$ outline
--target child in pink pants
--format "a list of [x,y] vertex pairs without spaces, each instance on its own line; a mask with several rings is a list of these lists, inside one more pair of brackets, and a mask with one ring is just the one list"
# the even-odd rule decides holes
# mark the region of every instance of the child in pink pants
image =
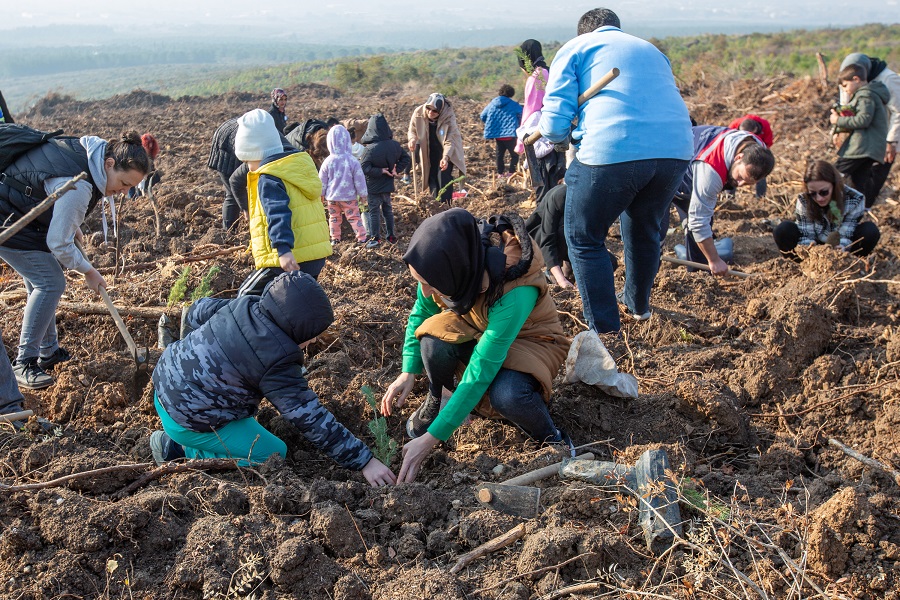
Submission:
[[359,200],[365,202],[367,198],[367,189],[364,175],[358,160],[353,156],[351,138],[347,129],[341,125],[337,125],[328,130],[327,145],[330,155],[323,161],[319,174],[323,187],[323,200],[327,201],[331,242],[335,243],[340,241],[342,220],[342,214],[352,227],[358,242],[364,242],[366,238],[366,231],[360,215]]

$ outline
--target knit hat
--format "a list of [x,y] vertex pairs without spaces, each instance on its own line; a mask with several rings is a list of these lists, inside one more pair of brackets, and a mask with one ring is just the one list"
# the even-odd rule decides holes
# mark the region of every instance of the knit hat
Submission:
[[283,145],[271,114],[261,109],[255,109],[246,113],[239,118],[234,147],[237,158],[242,161],[256,161],[283,151]]
[[443,109],[445,103],[445,99],[443,95],[439,93],[432,93],[428,98],[425,104],[425,107],[430,107],[434,109],[439,113],[441,113]]
[[150,158],[154,161],[159,154],[160,150],[158,143],[154,136],[148,133],[146,133],[141,136],[142,145]]
[[866,70],[867,76],[871,68],[871,61],[869,57],[862,53],[855,52],[846,56],[840,66],[840,70],[842,70],[848,66],[853,64],[861,66]]

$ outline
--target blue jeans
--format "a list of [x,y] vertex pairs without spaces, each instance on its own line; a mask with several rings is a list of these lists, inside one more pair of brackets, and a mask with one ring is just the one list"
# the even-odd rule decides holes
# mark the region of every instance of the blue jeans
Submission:
[[24,398],[19,389],[2,339],[2,331],[0,331],[0,414],[3,414],[20,411],[23,407]]
[[[501,367],[488,389],[492,407],[506,419],[510,421],[531,437],[542,442],[560,442],[561,438],[553,421],[543,397],[541,384],[530,374]],[[426,374],[429,379],[429,391],[434,398],[441,398],[443,388],[454,391],[456,387],[455,374],[458,363],[468,364],[475,347],[476,341],[454,344],[426,335],[420,339],[420,350]]]
[[375,193],[368,196],[369,219],[368,226],[369,237],[381,240],[386,239],[381,236],[381,231],[382,213],[385,223],[388,237],[394,236],[394,220],[391,197],[391,193]]
[[55,316],[59,301],[65,289],[66,282],[62,267],[51,253],[33,250],[16,250],[0,246],[0,258],[8,264],[23,278],[27,294],[18,349],[17,361],[40,357],[49,357],[59,348]]
[[285,458],[287,449],[285,442],[267,430],[252,417],[232,421],[214,432],[195,432],[182,427],[171,418],[159,402],[158,398],[154,395],[154,404],[161,421],[163,429],[170,438],[184,448],[185,456],[190,459],[221,458],[229,458],[238,459],[238,466],[247,466],[264,462],[273,454],[279,454]]
[[642,314],[648,311],[650,294],[660,261],[659,225],[683,177],[690,161],[671,159],[653,159],[596,166],[585,165],[576,158],[568,168],[566,176],[567,191],[565,213],[565,230],[570,259],[583,301],[584,314],[589,325],[598,332],[617,332],[621,325],[612,270],[605,243],[609,228],[616,219],[620,219],[626,274],[623,300],[632,313]]

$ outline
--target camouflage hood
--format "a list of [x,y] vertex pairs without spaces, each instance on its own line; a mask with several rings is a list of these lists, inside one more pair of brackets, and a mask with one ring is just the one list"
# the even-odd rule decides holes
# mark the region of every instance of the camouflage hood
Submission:
[[327,329],[334,320],[333,310],[329,300],[321,286],[309,275],[300,271],[281,274],[266,287],[259,302],[259,310],[269,318],[295,342],[299,344],[316,337]]

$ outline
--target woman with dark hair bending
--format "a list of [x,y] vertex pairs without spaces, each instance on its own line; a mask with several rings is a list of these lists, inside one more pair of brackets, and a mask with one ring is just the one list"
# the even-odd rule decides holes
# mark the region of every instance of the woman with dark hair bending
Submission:
[[[415,376],[424,369],[429,381],[429,394],[407,422],[407,434],[414,439],[403,447],[403,462],[397,482],[413,482],[425,458],[439,441],[447,440],[473,410],[483,416],[506,418],[539,442],[567,444],[571,449],[569,437],[555,426],[547,407],[553,379],[566,357],[570,343],[565,336],[542,270],[544,265],[540,252],[535,252],[522,220],[518,215],[502,215],[479,221],[464,209],[455,208],[426,219],[413,235],[404,259],[418,285],[416,302],[408,318],[401,373],[382,397],[382,413],[389,416],[394,408],[403,406],[414,385]],[[492,237],[500,239],[500,246],[493,244]]]
[[69,352],[59,346],[55,320],[56,309],[66,285],[63,267],[80,272],[85,276],[85,284],[95,292],[106,285],[104,278],[85,258],[74,243],[82,240],[81,223],[102,197],[126,192],[141,182],[150,170],[150,161],[138,132],[129,132],[112,142],[93,136],[55,138],[27,151],[4,170],[5,177],[0,185],[0,222],[11,223],[22,216],[80,172],[88,173],[88,179],[79,181],[74,189],[63,194],[55,204],[0,247],[0,257],[23,278],[28,295],[23,318],[17,357],[13,368],[19,387],[41,389],[52,385],[54,379],[44,371],[70,358]]
[[795,221],[784,221],[776,227],[774,234],[775,242],[782,254],[795,260],[800,260],[794,250],[798,245],[805,246],[827,243],[847,252],[866,257],[872,252],[880,238],[880,231],[872,221],[859,222],[865,214],[865,199],[862,193],[844,184],[842,174],[830,163],[823,160],[815,160],[808,165],[804,175],[804,192],[799,195],[796,202]]

